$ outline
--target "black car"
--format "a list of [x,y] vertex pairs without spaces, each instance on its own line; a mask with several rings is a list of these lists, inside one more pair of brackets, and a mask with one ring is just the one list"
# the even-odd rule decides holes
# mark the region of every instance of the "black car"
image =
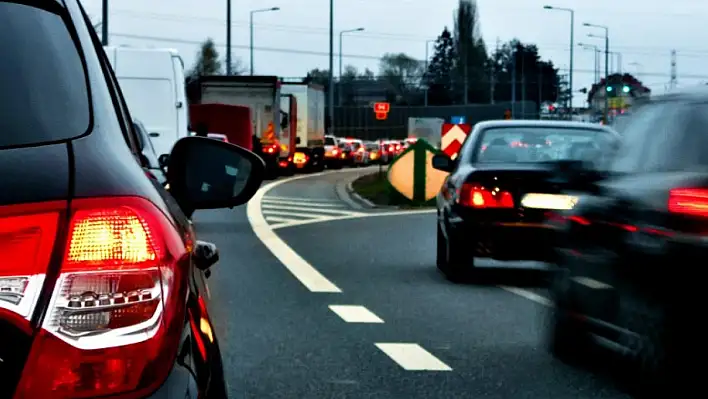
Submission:
[[701,389],[703,369],[697,364],[706,357],[706,336],[699,324],[705,310],[705,284],[698,272],[704,269],[708,255],[708,102],[708,90],[702,89],[657,97],[641,107],[627,120],[623,130],[622,147],[607,168],[598,172],[593,184],[581,191],[575,208],[561,215],[554,224],[562,235],[558,248],[559,273],[553,281],[551,293],[555,304],[549,336],[551,351],[562,359],[583,364],[595,357],[590,355],[604,352],[605,365],[618,364],[632,377],[625,380],[641,397],[689,397],[695,395],[689,389]]
[[116,79],[101,44],[78,0],[0,1],[0,133],[0,260],[0,398],[225,398],[227,394],[219,347],[208,311],[209,302],[205,279],[219,255],[214,245],[197,241],[188,218],[195,210],[236,206],[246,202],[260,185],[264,168],[262,160],[246,149],[200,137],[183,138],[175,144],[170,155],[168,173],[171,194],[146,173],[138,137]]
[[576,122],[538,121],[509,121],[504,120],[478,123],[465,141],[457,158],[453,160],[443,154],[433,156],[433,167],[450,173],[437,197],[437,267],[451,280],[470,277],[474,269],[475,257],[488,258],[503,261],[530,260],[553,262],[553,247],[550,243],[553,233],[545,224],[549,212],[556,209],[572,208],[573,197],[562,194],[563,184],[553,182],[554,176],[566,164],[585,160],[599,162],[615,148],[618,135],[605,126]]

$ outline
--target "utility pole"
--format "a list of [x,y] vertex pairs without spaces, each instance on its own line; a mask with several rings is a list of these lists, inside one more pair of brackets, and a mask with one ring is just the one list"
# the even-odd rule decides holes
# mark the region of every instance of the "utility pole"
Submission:
[[469,54],[468,50],[469,44],[466,39],[464,42],[463,52],[464,56],[463,61],[463,68],[464,78],[463,82],[464,88],[464,105],[468,105],[469,100],[468,96],[469,86],[468,78],[469,80],[468,68]]
[[543,101],[543,72],[540,68],[538,74],[538,103],[539,111],[540,111]]
[[108,46],[109,42],[108,31],[108,21],[109,17],[108,6],[108,0],[102,0],[102,46]]
[[676,50],[672,50],[671,53],[671,67],[670,74],[671,72],[670,79],[670,89],[674,90],[677,86],[677,54]]
[[521,119],[526,119],[525,105],[526,97],[526,86],[525,63],[525,57],[526,53],[525,50],[522,54],[521,63],[521,113],[522,111]]
[[330,130],[329,134],[335,134],[334,121],[334,79],[333,75],[334,65],[334,0],[330,0],[329,9],[330,7],[329,14],[329,80],[328,95]]
[[516,61],[518,49],[518,43],[513,50],[512,55],[512,74],[511,79],[512,77],[511,88],[511,102],[512,104],[511,109],[512,119],[515,119],[515,115],[516,115],[515,111],[516,95]]
[[232,66],[231,53],[231,0],[226,0],[226,76],[231,75],[231,67]]

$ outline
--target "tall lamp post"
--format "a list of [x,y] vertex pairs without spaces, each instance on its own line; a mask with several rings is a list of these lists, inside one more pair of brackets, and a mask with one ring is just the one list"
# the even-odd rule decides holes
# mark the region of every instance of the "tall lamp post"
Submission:
[[573,87],[574,57],[574,10],[569,8],[557,7],[548,5],[544,5],[544,9],[549,10],[554,10],[568,12],[570,15],[570,50],[569,73],[569,107],[572,116],[573,102]]
[[[584,23],[583,26],[588,27],[602,29],[605,31],[605,86],[607,87],[609,75],[609,28],[606,26],[587,23]],[[609,109],[609,97],[606,90],[605,91],[604,123],[608,123]]]
[[594,83],[598,83],[600,79],[599,59],[600,49],[596,46],[583,43],[578,43],[578,47],[579,46],[584,49],[593,51],[594,57]]
[[[254,75],[254,14],[259,13],[277,11],[281,9],[278,7],[270,7],[272,8],[267,8],[254,10],[250,12],[250,76]],[[228,67],[230,71],[230,64]]]
[[338,90],[338,103],[340,107],[342,104],[342,93],[341,86],[343,70],[343,64],[342,66],[343,60],[343,37],[345,33],[359,32],[364,31],[363,27],[358,28],[340,31],[339,36],[339,72],[338,79],[339,77]]
[[334,135],[334,86],[333,70],[334,66],[334,0],[330,0],[329,3],[329,63],[328,102],[328,115],[330,131],[329,134]]

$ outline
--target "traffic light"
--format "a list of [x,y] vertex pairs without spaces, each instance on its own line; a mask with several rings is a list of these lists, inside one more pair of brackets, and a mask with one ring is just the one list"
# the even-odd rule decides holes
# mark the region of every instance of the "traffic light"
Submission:
[[613,91],[613,87],[611,86],[606,86],[606,90],[607,92],[611,92]]
[[512,119],[512,115],[511,110],[506,109],[504,113],[504,118],[505,120],[509,120]]
[[628,85],[624,85],[622,89],[623,93],[629,93],[630,91],[630,87]]

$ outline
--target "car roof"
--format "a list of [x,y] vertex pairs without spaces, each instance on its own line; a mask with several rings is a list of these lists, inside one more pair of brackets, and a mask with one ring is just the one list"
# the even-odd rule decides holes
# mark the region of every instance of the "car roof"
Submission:
[[614,130],[607,126],[586,122],[570,121],[548,120],[493,120],[480,122],[475,125],[475,129],[484,129],[498,127],[538,127],[561,128],[579,128],[609,131],[610,132],[614,132]]

